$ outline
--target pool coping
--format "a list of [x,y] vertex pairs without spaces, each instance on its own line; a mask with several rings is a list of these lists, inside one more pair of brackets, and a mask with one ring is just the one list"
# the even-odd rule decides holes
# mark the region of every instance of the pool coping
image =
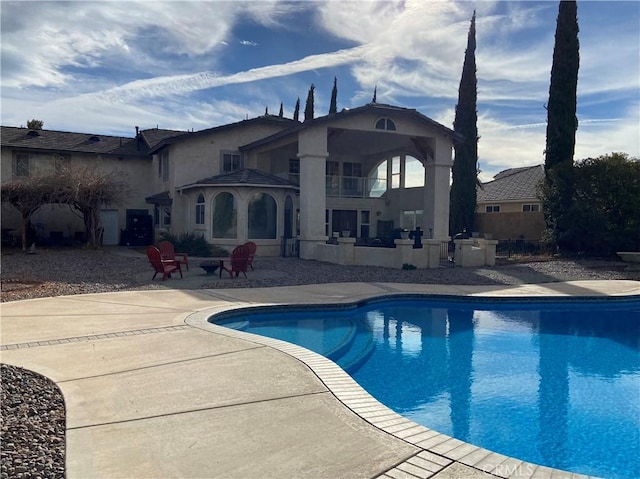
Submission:
[[356,415],[372,426],[398,439],[418,448],[419,452],[403,462],[384,472],[378,477],[387,478],[406,477],[407,473],[419,477],[432,477],[453,464],[458,463],[475,469],[479,474],[483,473],[504,479],[586,479],[594,477],[528,462],[477,446],[438,432],[416,423],[385,406],[372,396],[332,360],[303,347],[284,341],[224,327],[210,322],[210,318],[225,319],[252,311],[271,312],[279,310],[347,310],[392,299],[429,299],[441,302],[458,301],[486,303],[524,302],[620,302],[640,300],[640,295],[602,296],[474,296],[423,293],[390,292],[382,294],[372,294],[337,303],[275,303],[233,304],[203,309],[187,315],[185,323],[193,327],[225,336],[255,343],[275,349],[305,364],[336,399]]

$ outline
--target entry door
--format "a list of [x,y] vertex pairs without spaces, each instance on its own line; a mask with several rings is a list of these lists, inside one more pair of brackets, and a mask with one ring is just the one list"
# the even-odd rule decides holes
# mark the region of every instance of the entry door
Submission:
[[101,212],[101,222],[104,229],[103,236],[103,245],[116,245],[119,243],[118,216],[118,210],[110,210],[102,209]]

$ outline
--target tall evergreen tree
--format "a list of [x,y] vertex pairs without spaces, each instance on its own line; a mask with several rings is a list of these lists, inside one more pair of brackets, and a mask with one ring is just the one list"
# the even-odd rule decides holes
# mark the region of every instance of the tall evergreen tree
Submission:
[[296,102],[294,110],[293,119],[295,121],[299,121],[300,100],[299,98],[298,98]]
[[337,79],[338,78],[334,77],[333,89],[332,90],[330,105],[329,110],[329,114],[337,113]]
[[478,143],[477,118],[477,85],[475,56],[476,44],[476,14],[474,10],[471,22],[459,89],[459,96],[455,114],[454,129],[463,139],[455,142],[454,147],[455,152],[452,173],[453,180],[450,192],[450,231],[452,235],[465,230],[469,233],[473,231],[474,219],[477,200],[477,189],[478,184],[477,175]]
[[372,103],[376,103],[377,101],[377,85],[375,85],[372,99]]
[[281,101],[280,105],[279,114],[278,116],[282,118],[283,116],[283,104]]
[[308,92],[304,114],[304,121],[311,120],[314,118],[314,95],[315,85],[312,83]]
[[577,85],[579,65],[579,50],[577,12],[577,5],[575,1],[562,0],[559,4],[548,101],[545,158],[545,189],[547,193],[544,208],[547,224],[557,245],[564,249],[569,246],[563,240],[564,232],[568,230],[571,222],[570,216],[573,194],[573,177],[574,173],[573,160],[575,149],[575,138],[578,122],[576,114],[577,106]]
[[266,105],[265,110],[264,116],[268,116],[269,115],[268,110],[268,105],[267,107]]

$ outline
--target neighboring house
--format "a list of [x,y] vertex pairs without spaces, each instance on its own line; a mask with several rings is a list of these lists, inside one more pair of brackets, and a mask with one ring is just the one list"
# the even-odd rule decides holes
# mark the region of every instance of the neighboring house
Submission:
[[478,187],[477,194],[476,229],[481,235],[486,237],[490,236],[496,240],[514,240],[539,241],[545,228],[545,224],[542,206],[537,193],[538,186],[544,178],[544,169],[542,164],[537,166],[507,169],[497,174],[492,181],[485,183]]
[[[315,245],[323,243],[336,232],[346,231],[364,243],[393,228],[422,229],[425,237],[446,240],[448,236],[449,188],[454,132],[415,110],[374,103],[303,122],[269,115],[195,132],[184,132],[154,129],[139,131],[135,138],[100,137],[99,141],[91,140],[92,135],[41,130],[36,134],[24,128],[2,127],[2,181],[38,172],[38,168],[26,170],[23,165],[26,154],[30,166],[40,161],[55,164],[56,158],[66,155],[71,162],[94,162],[103,167],[124,171],[129,177],[135,193],[114,216],[113,224],[104,224],[106,236],[114,240],[107,230],[123,231],[116,242],[129,238],[130,218],[151,216],[155,235],[163,231],[203,233],[208,242],[229,248],[249,240],[257,242],[261,255],[279,255],[284,238],[297,238],[301,258],[316,258]],[[45,208],[34,221],[67,231]],[[2,228],[10,227],[3,213]]]

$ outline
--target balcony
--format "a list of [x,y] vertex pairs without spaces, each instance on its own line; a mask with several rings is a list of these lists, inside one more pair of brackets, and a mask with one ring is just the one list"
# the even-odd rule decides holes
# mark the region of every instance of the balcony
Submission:
[[372,179],[364,177],[356,177],[332,175],[326,175],[326,196],[331,197],[356,198],[379,198],[386,190],[386,179]]

